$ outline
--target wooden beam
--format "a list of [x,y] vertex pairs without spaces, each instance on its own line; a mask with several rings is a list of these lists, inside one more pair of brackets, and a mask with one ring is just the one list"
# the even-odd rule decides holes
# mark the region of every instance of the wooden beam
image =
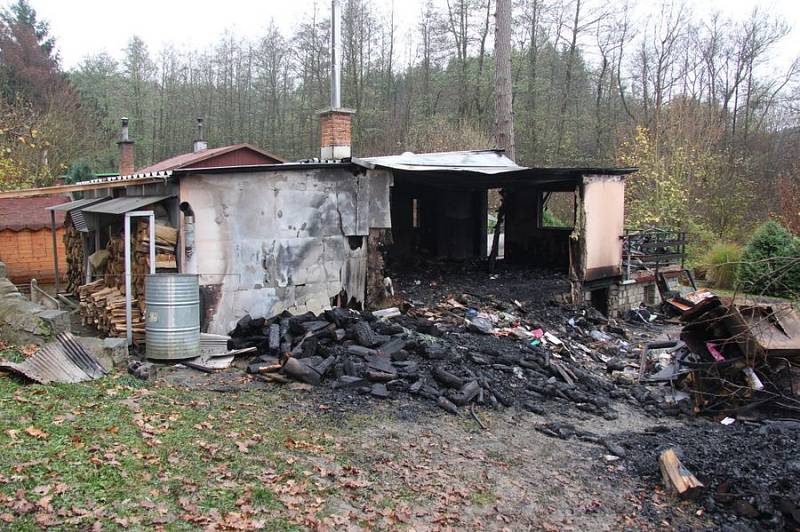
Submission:
[[90,183],[67,185],[63,185],[4,191],[0,192],[0,199],[56,195],[71,192],[76,192],[103,189],[108,189],[142,185],[165,182],[169,177],[150,177],[94,183]]

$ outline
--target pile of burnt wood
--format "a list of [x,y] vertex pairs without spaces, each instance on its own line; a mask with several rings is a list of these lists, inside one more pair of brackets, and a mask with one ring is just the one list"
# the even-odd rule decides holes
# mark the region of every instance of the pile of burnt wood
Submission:
[[[275,382],[297,381],[386,398],[403,393],[433,401],[448,412],[457,413],[461,407],[475,403],[488,406],[509,406],[514,403],[533,411],[541,411],[540,400],[551,399],[581,404],[582,408],[600,415],[610,415],[608,391],[611,385],[593,377],[576,365],[572,365],[540,347],[532,348],[521,342],[508,341],[507,348],[500,350],[464,348],[445,338],[435,338],[436,328],[429,320],[415,320],[405,315],[394,320],[342,308],[335,308],[318,315],[311,314],[293,315],[287,312],[269,319],[244,317],[230,334],[229,349],[256,347],[259,354],[249,364],[248,371],[264,379]],[[461,334],[473,335],[462,329]],[[491,341],[493,337],[481,336]]]
[[[784,416],[800,417],[800,317],[791,304],[743,302],[706,293],[696,301],[688,301],[680,319],[685,325],[681,334],[681,341],[662,355],[661,368],[658,361],[643,359],[643,374],[654,368],[643,380],[653,382],[660,381],[671,382],[674,388],[681,390],[691,398],[696,412],[710,415],[729,416],[751,414],[766,407],[783,411]],[[659,355],[659,348],[650,352]]]

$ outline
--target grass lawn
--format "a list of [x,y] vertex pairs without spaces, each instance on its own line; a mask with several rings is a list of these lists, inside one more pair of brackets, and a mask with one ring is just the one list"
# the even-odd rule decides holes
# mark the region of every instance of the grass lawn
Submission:
[[313,415],[314,403],[292,406],[292,392],[276,391],[229,394],[186,390],[167,385],[143,383],[125,375],[115,375],[93,382],[70,385],[33,385],[0,373],[0,523],[6,529],[31,530],[51,525],[71,529],[140,529],[160,525],[171,530],[204,528],[285,530],[322,524],[334,525],[347,520],[335,514],[331,502],[346,490],[350,502],[359,500],[370,483],[349,461],[347,450],[336,442],[341,429],[323,415]]

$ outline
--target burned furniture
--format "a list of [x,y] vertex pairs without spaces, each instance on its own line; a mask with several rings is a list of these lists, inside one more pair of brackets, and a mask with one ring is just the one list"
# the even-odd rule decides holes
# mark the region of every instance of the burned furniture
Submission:
[[[681,333],[681,341],[670,354],[672,361],[656,374],[642,376],[644,381],[669,381],[676,389],[689,394],[695,413],[715,416],[754,415],[757,411],[766,409],[781,412],[786,416],[795,417],[800,414],[800,318],[791,304],[739,302],[704,292],[708,296],[699,299],[683,312],[680,319],[685,324]],[[643,373],[646,365],[643,360]]]

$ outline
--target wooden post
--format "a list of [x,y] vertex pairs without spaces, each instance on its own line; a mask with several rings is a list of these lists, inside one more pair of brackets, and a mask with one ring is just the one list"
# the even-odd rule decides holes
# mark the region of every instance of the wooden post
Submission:
[[56,295],[60,292],[60,276],[58,262],[57,235],[55,219],[55,210],[50,209],[51,224],[51,228],[52,244],[54,265],[55,281],[55,291]]

